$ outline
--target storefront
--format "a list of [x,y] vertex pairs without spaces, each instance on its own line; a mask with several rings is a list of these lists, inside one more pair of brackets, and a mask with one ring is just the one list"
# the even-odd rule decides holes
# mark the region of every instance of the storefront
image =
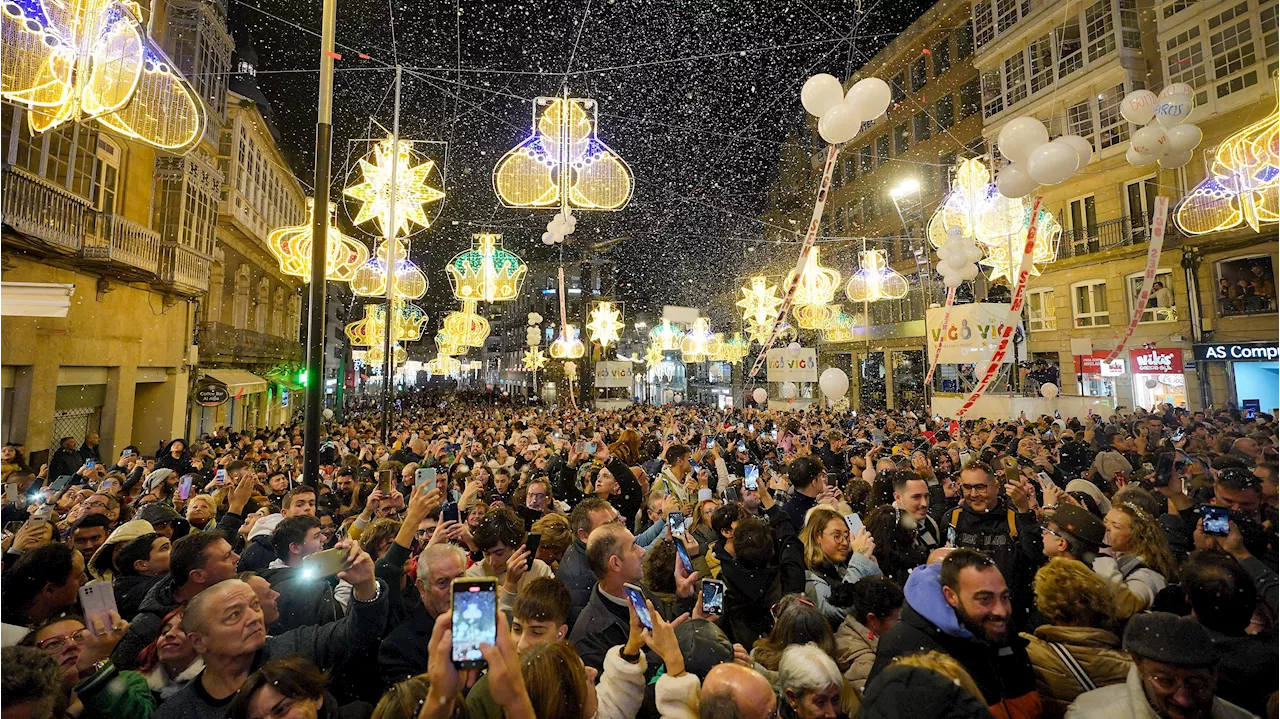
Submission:
[[1118,385],[1128,378],[1126,374],[1125,360],[1121,356],[1111,362],[1105,361],[1110,352],[1103,350],[1095,350],[1089,355],[1078,355],[1074,357],[1075,369],[1080,385],[1080,395],[1085,396],[1110,397],[1115,399],[1117,406],[1127,404],[1120,396]]
[[1162,404],[1171,404],[1176,407],[1187,408],[1187,396],[1182,353],[1182,349],[1172,348],[1143,348],[1130,351],[1130,366],[1133,377],[1134,406],[1149,409]]
[[1243,409],[1250,408],[1273,414],[1280,406],[1280,344],[1273,342],[1255,342],[1251,343],[1230,343],[1198,344],[1194,346],[1195,362],[1208,364],[1221,363],[1225,366],[1228,380],[1229,400],[1234,406]]

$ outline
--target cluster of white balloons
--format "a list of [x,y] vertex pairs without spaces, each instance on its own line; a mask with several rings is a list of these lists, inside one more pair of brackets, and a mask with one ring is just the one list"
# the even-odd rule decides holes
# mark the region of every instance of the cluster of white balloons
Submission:
[[947,240],[937,250],[938,257],[937,270],[947,288],[956,289],[963,281],[975,279],[979,273],[978,263],[984,256],[982,249],[978,247],[973,237],[964,235],[959,227],[948,228]]
[[1043,397],[1051,399],[1057,397],[1059,394],[1059,387],[1053,383],[1043,383],[1040,389],[1040,392]]
[[1203,136],[1201,130],[1195,125],[1186,122],[1193,110],[1193,89],[1185,83],[1173,83],[1163,89],[1158,96],[1150,90],[1137,90],[1126,95],[1121,104],[1121,115],[1126,121],[1142,127],[1133,134],[1126,158],[1132,166],[1146,166],[1158,161],[1161,167],[1169,169],[1180,168],[1189,163]]
[[547,231],[542,234],[542,242],[547,245],[562,244],[568,235],[572,234],[576,226],[576,218],[570,209],[566,208],[556,214],[548,224]]
[[794,382],[788,381],[782,383],[780,387],[780,393],[781,397],[788,400],[796,397],[798,390],[797,386]]
[[541,315],[535,312],[528,313],[528,326],[526,330],[526,337],[527,343],[531,348],[535,348],[540,344],[541,338],[541,331],[539,326],[543,319]]
[[1032,193],[1041,185],[1063,183],[1091,161],[1093,149],[1089,141],[1079,135],[1066,135],[1050,141],[1047,129],[1040,120],[1025,116],[1012,120],[1001,129],[997,142],[1000,152],[1013,163],[1000,170],[997,179],[997,187],[1001,195],[1013,199],[1020,198]]
[[854,138],[859,132],[863,123],[874,119],[885,113],[891,100],[890,86],[884,80],[877,78],[866,78],[854,84],[846,94],[840,81],[832,75],[823,73],[810,77],[803,86],[801,96],[802,105],[809,113],[818,118],[818,130],[821,137],[830,144],[841,144]]

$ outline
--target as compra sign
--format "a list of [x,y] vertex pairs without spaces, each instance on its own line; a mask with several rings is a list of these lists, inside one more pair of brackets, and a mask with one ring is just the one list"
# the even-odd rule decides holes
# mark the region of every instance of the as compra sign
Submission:
[[1219,343],[1217,344],[1198,344],[1194,346],[1195,359],[1199,361],[1275,361],[1280,358],[1280,345],[1273,343]]

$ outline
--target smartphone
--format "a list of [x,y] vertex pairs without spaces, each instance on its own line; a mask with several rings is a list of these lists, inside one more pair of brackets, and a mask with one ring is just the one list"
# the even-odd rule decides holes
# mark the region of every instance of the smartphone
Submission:
[[442,505],[441,514],[441,521],[452,521],[456,523],[460,521],[459,514],[459,508],[457,502],[447,502]]
[[597,443],[593,441],[591,442],[584,442],[583,447],[584,453],[589,454],[593,454],[597,452]]
[[72,481],[73,477],[72,475],[60,475],[50,487],[55,491],[61,491]]
[[11,503],[17,502],[20,496],[20,486],[16,483],[5,483],[4,495],[5,501]]
[[96,580],[83,585],[79,590],[79,597],[87,627],[92,627],[95,618],[99,618],[103,627],[110,627],[113,623],[110,617],[110,612],[115,611],[119,613],[111,581]]
[[186,501],[190,497],[194,476],[192,475],[186,475],[181,478],[177,491],[178,497]]
[[227,472],[225,468],[218,468],[215,473],[215,484],[225,484],[228,480],[228,476]]
[[1182,441],[1185,435],[1185,428],[1180,427],[1174,431],[1169,438],[1172,443],[1176,443]]
[[684,568],[686,575],[692,574],[693,570],[693,566],[686,547],[683,541],[678,540],[673,542],[680,561]]
[[437,477],[437,469],[428,467],[430,468],[420,468],[415,471],[415,486],[420,489],[426,484],[425,492],[433,491],[436,487]]
[[301,566],[302,576],[307,579],[316,579],[337,574],[347,568],[347,558],[348,550],[341,548],[334,548],[314,553],[304,558]]
[[710,449],[714,448],[715,444],[715,440],[714,436],[708,436],[706,439],[706,449]]
[[727,502],[734,503],[738,503],[741,501],[739,492],[736,487],[731,486],[726,488],[725,493],[725,498]]
[[490,577],[482,578],[459,578],[452,581],[452,635],[451,658],[457,668],[483,668],[488,665],[480,653],[480,645],[485,644],[497,646],[497,609],[496,580]]
[[1172,481],[1176,468],[1176,461],[1177,457],[1174,452],[1164,452],[1158,457],[1154,471],[1154,487],[1168,487]]
[[723,603],[725,592],[725,586],[723,582],[713,579],[704,579],[702,582],[702,607],[705,614],[723,615]]
[[776,442],[778,438],[778,433],[777,429],[773,429],[772,431],[771,429],[770,436],[772,441]]
[[635,611],[640,622],[646,629],[653,630],[653,625],[652,620],[642,591],[639,587],[633,584],[627,583],[624,588],[628,600]]
[[667,516],[667,520],[670,531],[671,537],[681,537],[685,536],[685,526],[683,513],[679,511],[669,512]]
[[956,531],[954,526],[948,526],[947,531],[947,541],[946,546],[952,548],[956,548]]
[[759,466],[749,464],[744,466],[744,488],[748,491],[757,491],[759,487]]
[[1229,508],[1205,504],[1200,507],[1203,531],[1207,535],[1226,537],[1229,533]]
[[754,424],[748,424],[748,428],[749,432],[754,434],[756,430],[755,429]]
[[30,520],[35,523],[47,522],[53,519],[54,513],[54,505],[46,504],[38,508],[33,514]]
[[394,487],[393,470],[379,470],[378,475],[377,488],[385,495],[389,497],[393,491]]
[[93,459],[86,459],[83,465],[85,469],[93,469],[96,465],[96,461]]
[[746,453],[747,451],[746,445],[743,441],[739,440],[736,445],[737,451],[741,453]]
[[858,513],[851,513],[844,516],[844,520],[850,531],[851,535],[857,535],[862,530],[864,525]]
[[529,551],[529,556],[527,562],[526,571],[532,568],[534,560],[539,549],[541,537],[540,533],[528,533],[526,539],[524,547]]
[[1016,483],[1020,481],[1020,470],[1017,458],[1005,456],[1002,461],[1005,469],[1006,480],[1012,483]]
[[1042,492],[1048,492],[1050,487],[1056,486],[1053,482],[1051,477],[1045,472],[1042,471],[1037,473],[1037,480],[1041,487]]

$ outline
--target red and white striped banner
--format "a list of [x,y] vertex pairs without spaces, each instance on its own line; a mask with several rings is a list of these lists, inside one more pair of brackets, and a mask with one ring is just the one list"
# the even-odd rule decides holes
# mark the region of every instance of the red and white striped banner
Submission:
[[951,314],[951,310],[954,304],[956,293],[956,288],[952,286],[949,290],[946,301],[945,310],[940,328],[939,338],[934,350],[927,375],[924,381],[925,387],[929,386],[936,369],[939,357],[945,340]]
[[763,344],[761,351],[748,375],[751,378],[755,378],[766,360],[768,351],[772,346],[781,327],[785,322],[793,302],[794,296],[809,254],[815,242],[831,181],[839,147],[835,145],[829,145],[826,161],[820,183],[814,208],[797,263],[793,278],[788,288],[771,332]]
[[1121,354],[1140,321],[1149,299],[1162,250],[1169,201],[1166,196],[1156,196],[1152,221],[1152,232],[1141,291],[1135,302],[1132,316],[1125,332],[1114,349],[1106,356],[1105,363],[1111,363]]
[[981,397],[989,384],[1001,367],[1013,334],[1018,325],[1025,298],[1027,282],[1033,265],[1034,248],[1038,226],[1038,214],[1043,200],[1042,196],[1036,196],[1031,211],[1031,220],[1027,233],[1011,304],[1007,319],[999,330],[999,342],[987,367],[973,391],[956,413],[956,418],[963,417]]

